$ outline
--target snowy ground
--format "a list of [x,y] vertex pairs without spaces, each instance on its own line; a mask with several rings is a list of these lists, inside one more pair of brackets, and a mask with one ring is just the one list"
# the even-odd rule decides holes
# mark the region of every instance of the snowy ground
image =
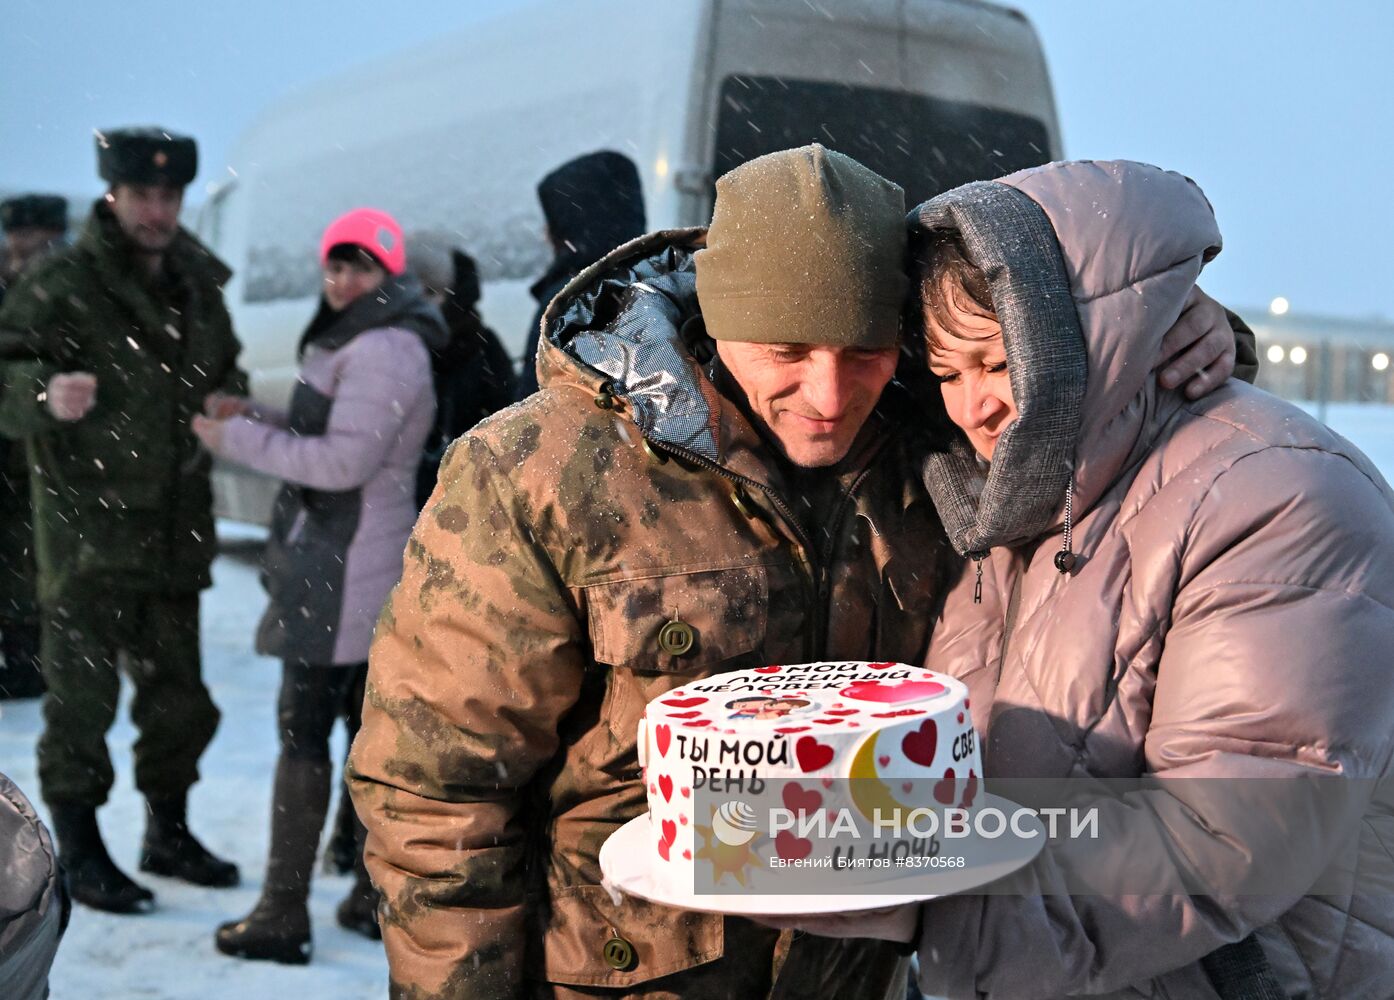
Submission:
[[[338,928],[333,909],[349,889],[349,876],[317,876],[311,900],[315,950],[311,965],[304,967],[238,961],[221,956],[213,947],[213,931],[221,921],[246,914],[261,886],[268,836],[269,790],[276,749],[274,706],[280,662],[253,655],[249,640],[265,602],[245,545],[219,558],[214,567],[215,586],[203,598],[203,646],[206,679],[224,716],[216,737],[202,761],[202,778],[191,796],[191,825],[211,850],[240,864],[243,885],[233,890],[207,890],[137,872],[136,862],[143,826],[142,801],[132,784],[130,747],[135,735],[125,705],[107,739],[117,768],[117,785],[98,817],[116,862],[157,894],[158,911],[144,916],[115,916],[77,907],[51,976],[52,1000],[187,1000],[248,1000],[265,997],[347,1000],[377,1000],[387,993],[386,963],[379,945]],[[0,765],[44,812],[38,793],[33,748],[40,728],[39,701],[0,702]],[[343,759],[342,732],[336,730],[334,759]]]
[[[274,709],[279,663],[252,655],[249,642],[264,602],[249,555],[248,532],[224,525],[219,534],[243,540],[215,562],[215,585],[203,600],[205,672],[224,721],[203,762],[203,776],[190,801],[195,830],[214,851],[240,863],[244,884],[236,890],[203,890],[134,871],[142,826],[141,801],[132,784],[129,747],[135,735],[124,708],[108,739],[119,776],[110,804],[101,811],[101,822],[114,858],[158,893],[159,910],[148,917],[117,917],[77,908],[52,975],[53,1000],[197,998],[239,1000],[269,996],[358,1000],[386,995],[386,967],[379,945],[340,930],[332,911],[349,886],[348,876],[320,876],[311,897],[315,932],[315,961],[303,968],[235,961],[219,955],[212,946],[212,932],[220,921],[242,915],[251,907],[261,883],[267,838],[270,778],[276,750]],[[0,703],[0,768],[38,802],[33,749],[40,726],[38,701]],[[1330,425],[1364,449],[1388,479],[1394,480],[1394,407],[1337,404],[1327,412]],[[335,760],[342,757],[342,733],[336,733]]]

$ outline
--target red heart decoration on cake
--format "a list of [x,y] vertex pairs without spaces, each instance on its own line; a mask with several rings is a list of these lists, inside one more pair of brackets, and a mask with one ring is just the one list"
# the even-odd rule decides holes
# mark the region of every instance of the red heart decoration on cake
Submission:
[[971,702],[969,698],[965,698],[964,705],[965,709],[971,708]]
[[867,664],[868,669],[875,670],[883,670],[897,665],[893,662],[877,662]]
[[960,803],[961,808],[967,809],[971,807],[978,790],[978,779],[974,770],[970,769],[963,798]]
[[796,744],[796,757],[800,767],[805,773],[819,769],[828,765],[834,759],[835,753],[832,747],[819,743],[813,736],[804,736]]
[[852,728],[859,728],[860,723],[856,721],[850,721],[846,724]]
[[901,788],[904,794],[909,795],[913,790],[913,783],[908,781],[902,783]]
[[788,830],[781,830],[775,840],[775,849],[779,857],[787,861],[792,860],[802,860],[810,854],[813,846],[811,840],[797,837]]
[[891,757],[888,755],[880,755],[877,759],[879,764],[883,767],[887,766],[891,762]]
[[649,787],[651,794],[657,794],[658,792],[657,786],[653,782],[649,783]]
[[783,792],[783,801],[787,809],[796,814],[811,813],[817,810],[822,804],[822,795],[815,790],[803,788],[796,783],[792,782],[785,785]]
[[685,860],[692,860],[692,854],[690,850],[684,849],[682,856]]
[[826,714],[830,716],[836,716],[843,717],[857,714],[859,710],[857,709],[829,709]]
[[901,747],[906,757],[914,763],[924,767],[930,767],[934,760],[937,748],[937,727],[933,719],[926,719],[917,730],[906,735],[902,741]]
[[821,779],[821,783],[825,789],[832,789],[834,785],[834,779],[828,778]]
[[680,794],[685,798],[689,798],[691,795],[691,787],[681,787],[680,790]]
[[686,815],[680,814],[679,817],[679,822],[681,826],[686,826],[688,822]]
[[963,723],[965,717],[963,712],[959,712],[957,715],[957,721],[960,725]]
[[673,789],[673,782],[670,776],[663,775],[658,778],[658,787],[666,803],[670,801]]
[[704,727],[710,724],[707,720],[701,719],[683,723],[683,726],[687,728],[697,728]]
[[666,752],[669,747],[671,739],[671,731],[669,726],[662,724],[655,727],[655,735],[657,747],[661,756],[666,756]]
[[777,728],[773,731],[780,734],[792,734],[806,731],[811,727],[803,726],[797,727],[789,727]]
[[933,791],[934,798],[939,802],[945,805],[952,805],[956,798],[956,781],[954,769],[950,767],[946,771],[943,777],[935,783]]
[[893,711],[881,713],[873,713],[871,717],[881,719],[890,718],[909,717],[925,714],[923,710],[913,709],[902,709]]
[[667,699],[663,700],[661,704],[676,708],[692,708],[706,703],[708,699],[704,697],[689,697],[691,698]]
[[936,696],[946,691],[945,686],[933,681],[907,681],[895,684],[884,684],[879,681],[859,681],[839,691],[842,696],[858,700],[892,704]]
[[700,716],[700,712],[696,710],[691,711],[670,713],[670,718],[681,719],[691,719]]
[[781,667],[777,665],[771,665],[753,669],[755,670],[753,672],[761,674],[772,674],[780,671]]
[[816,724],[831,725],[835,725],[842,721],[841,719],[833,718],[820,718],[813,720]]
[[669,860],[669,850],[676,839],[677,827],[672,820],[663,820],[661,824],[661,837],[658,846],[659,854],[665,861]]

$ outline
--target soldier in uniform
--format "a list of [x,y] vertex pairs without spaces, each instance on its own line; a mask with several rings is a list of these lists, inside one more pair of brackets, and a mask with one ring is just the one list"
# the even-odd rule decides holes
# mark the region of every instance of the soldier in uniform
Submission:
[[95,816],[114,780],[104,735],[116,715],[120,661],[134,687],[135,779],[149,806],[140,869],[214,887],[237,884],[237,868],[209,853],[188,831],[186,796],[220,717],[201,678],[198,592],[209,585],[216,538],[211,514],[210,457],[198,447],[189,422],[200,411],[218,412],[247,390],[221,288],[230,272],[177,222],[184,189],[196,173],[196,146],[191,139],[148,127],[98,134],[99,173],[109,185],[74,246],[49,256],[11,288],[0,315],[0,433],[24,439],[32,481],[43,668],[49,689],[38,751],[39,777],[75,900],[118,913],[152,909],[154,896],[117,867],[106,851]]
[[905,990],[905,964],[887,943],[799,938],[737,918],[609,897],[597,858],[605,838],[647,808],[634,735],[646,702],[682,684],[720,672],[785,661],[895,659],[919,663],[942,585],[959,569],[919,476],[925,450],[937,442],[917,397],[896,380],[905,240],[903,192],[849,158],[813,145],[756,159],[720,179],[711,229],[656,233],[618,248],[576,277],[545,311],[539,361],[542,390],[480,424],[456,442],[408,545],[402,579],[377,625],[361,729],[352,750],[349,784],[368,833],[367,865],[383,895],[381,916],[394,996],[424,999],[545,996],[882,998]]
[[[33,543],[27,466],[23,447],[0,437],[0,699],[37,697],[44,692],[39,664],[39,621],[35,595]],[[0,228],[5,233],[4,249],[0,256],[0,306],[6,290],[24,270],[63,241],[68,229],[67,200],[58,195],[28,194],[0,201]]]

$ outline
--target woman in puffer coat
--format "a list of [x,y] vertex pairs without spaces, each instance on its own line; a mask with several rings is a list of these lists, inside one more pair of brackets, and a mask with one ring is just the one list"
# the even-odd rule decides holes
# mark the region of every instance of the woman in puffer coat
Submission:
[[[333,221],[322,236],[323,298],[300,343],[301,371],[287,414],[256,406],[224,422],[196,418],[195,431],[215,455],[285,481],[275,506],[262,579],[271,599],[256,636],[256,651],[285,661],[278,705],[280,751],[274,780],[270,854],[262,895],[249,916],[219,928],[216,947],[233,956],[298,964],[310,960],[309,884],[331,789],[330,732],[336,718],[344,715],[351,739],[357,727],[373,625],[402,567],[402,554],[416,515],[414,478],[435,407],[429,350],[445,344],[444,321],[415,278],[408,275],[401,230],[387,213],[360,208]],[[363,868],[360,825],[354,888],[337,910],[340,925],[377,938],[376,893]]]
[[800,921],[814,932],[910,939],[916,918],[922,989],[937,996],[1025,1000],[1085,995],[1170,998],[1391,997],[1394,988],[1394,810],[1382,789],[1394,744],[1394,496],[1375,468],[1349,443],[1287,403],[1237,381],[1197,402],[1158,388],[1149,363],[1220,238],[1208,201],[1189,179],[1138,163],[1059,163],[949,192],[912,212],[912,250],[930,355],[948,416],[962,433],[956,449],[930,458],[925,480],[966,570],[937,623],[927,664],[967,683],[989,785],[1002,779],[1062,779],[1086,789],[1104,779],[1143,779],[1139,786],[1095,795],[1100,836],[1052,839],[1033,863],[989,893],[948,897],[878,917]]

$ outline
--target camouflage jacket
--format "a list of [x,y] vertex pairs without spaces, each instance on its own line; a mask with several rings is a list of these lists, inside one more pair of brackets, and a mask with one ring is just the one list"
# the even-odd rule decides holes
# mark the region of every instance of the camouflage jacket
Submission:
[[[407,547],[403,577],[377,626],[362,730],[354,743],[349,780],[368,832],[367,864],[384,894],[384,931],[395,997],[420,998],[566,996],[572,986],[650,997],[879,997],[904,988],[904,968],[888,944],[783,936],[744,920],[667,908],[630,898],[615,906],[602,887],[597,855],[606,837],[647,808],[635,748],[635,727],[649,699],[705,675],[772,662],[921,656],[949,554],[935,514],[917,478],[904,417],[878,411],[840,471],[841,500],[817,539],[806,536],[765,445],[738,409],[715,391],[677,332],[697,308],[691,258],[703,235],[687,231],[644,237],[584,271],[551,306],[542,351],[543,391],[482,423],[456,443]],[[689,625],[696,640],[682,656],[660,647],[659,631],[674,618]],[[612,936],[632,945],[633,965],[612,969],[603,953]]]
[[[166,256],[166,279],[155,282],[142,274],[116,219],[100,201],[76,244],[43,260],[8,291],[0,320],[0,434],[27,439],[40,601],[49,603],[77,590],[87,593],[114,586],[150,591],[183,592],[208,586],[215,541],[211,511],[210,459],[191,432],[190,421],[209,392],[246,393],[246,377],[236,364],[240,349],[220,293],[229,271],[189,234],[181,230]],[[97,401],[92,413],[73,423],[61,423],[49,414],[42,397],[50,376],[63,371],[87,371],[98,377]]]

